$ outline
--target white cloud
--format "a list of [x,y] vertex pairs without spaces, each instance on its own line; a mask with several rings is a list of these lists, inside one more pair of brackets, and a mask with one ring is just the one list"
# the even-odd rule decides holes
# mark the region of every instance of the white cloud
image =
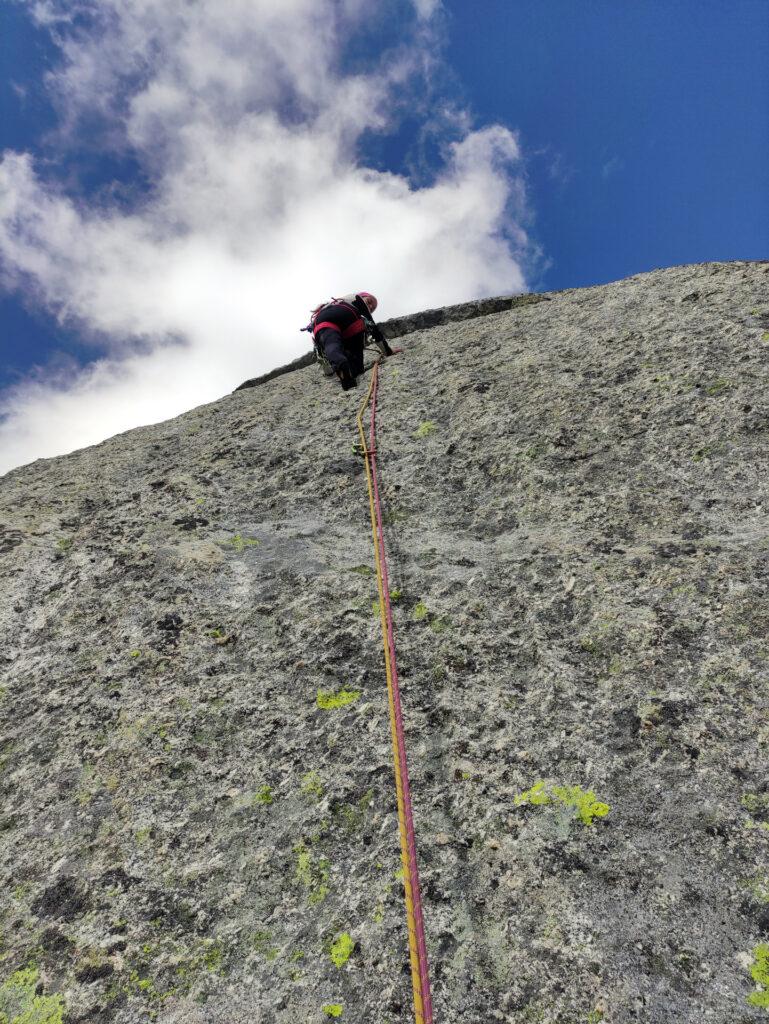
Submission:
[[420,18],[427,20],[433,16],[442,6],[441,0],[413,0],[414,6]]
[[[30,155],[7,153],[0,164],[0,249],[6,282],[32,293],[61,322],[79,329],[97,348],[99,361],[65,381],[36,376],[0,396],[0,472],[38,456],[63,453],[136,425],[166,418],[229,391],[244,379],[302,353],[309,342],[298,331],[311,307],[325,296],[364,288],[379,295],[381,317],[525,287],[523,264],[532,251],[524,229],[527,214],[517,137],[499,124],[474,131],[462,124],[462,138],[447,146],[445,163],[428,187],[414,188],[404,177],[367,168],[357,154],[363,131],[391,129],[405,100],[418,107],[420,69],[430,60],[424,26],[364,74],[346,72],[345,47],[370,17],[388,12],[363,0],[217,0],[216,4],[171,0],[98,0],[80,5],[77,27],[66,20],[72,0],[36,0],[37,17],[57,34],[65,59],[51,79],[70,138],[76,145],[84,119],[100,119],[108,143],[133,153],[152,180],[150,191],[131,210],[75,198],[41,177]],[[417,17],[427,19],[439,4],[414,0]]]

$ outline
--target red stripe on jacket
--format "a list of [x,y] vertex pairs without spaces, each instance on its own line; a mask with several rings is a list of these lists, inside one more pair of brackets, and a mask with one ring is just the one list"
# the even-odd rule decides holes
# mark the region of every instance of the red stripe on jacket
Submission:
[[356,315],[356,320],[343,330],[335,323],[328,321],[322,321],[314,325],[313,330],[314,337],[320,329],[327,328],[332,329],[339,333],[343,339],[347,339],[365,331],[365,324],[355,308],[347,303],[337,302],[332,304],[343,306],[348,309]]

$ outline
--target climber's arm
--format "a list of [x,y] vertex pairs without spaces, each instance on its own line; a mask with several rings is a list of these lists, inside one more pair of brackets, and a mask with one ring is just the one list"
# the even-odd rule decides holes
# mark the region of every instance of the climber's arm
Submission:
[[375,324],[373,320],[368,319],[369,332],[377,344],[380,345],[385,355],[389,356],[393,354],[393,352],[385,336],[379,327]]

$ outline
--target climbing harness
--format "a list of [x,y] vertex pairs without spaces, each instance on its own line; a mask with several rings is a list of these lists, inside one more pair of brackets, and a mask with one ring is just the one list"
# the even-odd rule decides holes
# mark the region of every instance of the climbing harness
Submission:
[[[316,361],[324,376],[329,377],[335,376],[335,371],[325,355],[322,348],[316,339],[313,337],[313,348]],[[384,346],[375,338],[367,334],[364,344],[364,350],[370,350],[376,353],[377,358],[381,356],[385,357],[401,350],[395,348],[385,352]],[[364,366],[363,373],[367,372],[375,364],[369,363]]]
[[[376,458],[377,438],[376,419],[379,365],[378,359],[374,364],[369,389],[360,407],[357,418],[361,449],[365,460],[379,599],[379,607],[388,690],[403,872],[415,1016],[416,1024],[432,1024],[433,1020],[426,943],[425,939],[413,817],[397,667],[387,564]],[[367,444],[363,422],[366,408],[370,408],[369,440]]]

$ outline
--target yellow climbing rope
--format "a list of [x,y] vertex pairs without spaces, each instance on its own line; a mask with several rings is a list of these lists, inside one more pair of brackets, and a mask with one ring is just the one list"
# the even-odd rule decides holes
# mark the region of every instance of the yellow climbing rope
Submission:
[[[433,1018],[413,819],[398,678],[389,590],[388,571],[383,531],[376,458],[376,415],[379,361],[373,365],[370,386],[357,414],[357,423],[366,470],[379,599],[379,605],[388,692],[397,799],[412,982],[416,1024],[432,1024]],[[365,411],[371,407],[369,441],[367,445],[363,421]]]

